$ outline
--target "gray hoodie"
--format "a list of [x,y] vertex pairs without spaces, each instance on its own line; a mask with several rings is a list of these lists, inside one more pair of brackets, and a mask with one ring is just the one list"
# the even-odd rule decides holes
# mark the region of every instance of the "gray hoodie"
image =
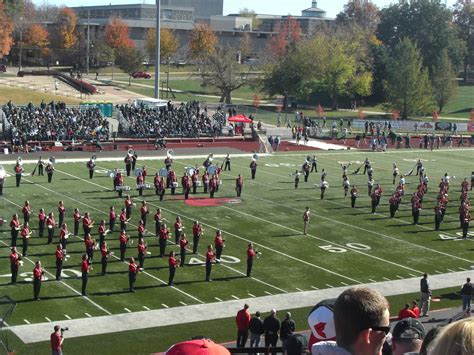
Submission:
[[345,348],[338,347],[336,342],[334,341],[325,341],[314,344],[312,347],[312,355],[351,355],[351,353],[344,349]]

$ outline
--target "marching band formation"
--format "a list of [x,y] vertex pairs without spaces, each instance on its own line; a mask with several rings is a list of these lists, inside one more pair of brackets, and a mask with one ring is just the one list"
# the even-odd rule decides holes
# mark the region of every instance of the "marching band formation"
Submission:
[[[71,257],[67,252],[68,239],[72,236],[84,240],[84,250],[81,264],[82,284],[82,294],[87,296],[87,282],[96,251],[100,252],[101,275],[106,276],[108,259],[114,257],[124,263],[135,241],[130,234],[131,226],[136,227],[136,258],[128,256],[129,278],[129,291],[134,292],[137,275],[144,270],[147,256],[151,254],[148,243],[152,243],[150,236],[157,238],[160,258],[168,257],[169,276],[168,285],[173,286],[177,267],[185,267],[188,253],[197,254],[205,231],[199,221],[194,221],[192,228],[192,241],[188,240],[182,218],[177,215],[172,227],[173,235],[159,207],[153,215],[154,231],[147,229],[151,211],[146,201],[142,199],[138,214],[134,212],[136,204],[128,193],[119,212],[111,205],[108,212],[109,220],[101,219],[97,227],[88,211],[81,213],[78,208],[71,209],[74,223],[73,232],[69,232],[65,219],[69,210],[63,201],[58,202],[57,210],[58,222],[52,210],[47,214],[42,207],[37,211],[38,238],[44,238],[44,230],[47,230],[47,244],[55,243],[56,279],[61,280],[63,264]],[[148,174],[146,166],[136,167],[138,156],[131,148],[124,159],[125,169],[108,170],[106,175],[113,179],[113,189],[121,199],[124,191],[129,193],[133,188],[124,182],[125,176],[135,175],[136,188],[140,197],[146,189],[154,189],[161,202],[168,188],[172,196],[179,187],[177,174],[173,169],[174,152],[168,149],[164,163],[165,167],[159,170],[153,178],[153,185],[146,181]],[[187,166],[180,181],[183,196],[186,201],[190,194],[197,194],[199,188],[212,199],[219,190],[221,171],[231,170],[231,159],[228,153],[221,165],[215,163],[213,154],[209,154],[201,166]],[[389,199],[390,217],[394,219],[406,192],[406,177],[416,175],[419,183],[410,200],[413,223],[418,224],[422,204],[429,187],[429,179],[422,161],[418,159],[414,167],[405,174],[401,174],[397,164],[393,162],[392,184],[397,186]],[[28,255],[29,240],[35,233],[31,228],[34,210],[27,199],[22,208],[23,224],[15,213],[10,220],[11,236],[11,283],[16,284],[19,267],[23,264],[22,258]],[[367,192],[371,202],[371,212],[376,215],[383,193],[383,187],[375,181],[374,169],[368,158],[352,173],[367,175]],[[211,281],[212,265],[220,263],[225,246],[225,240],[220,229],[216,231],[213,245],[208,243],[205,254],[205,281]],[[471,209],[468,193],[474,186],[474,171],[469,185],[467,178],[462,181],[459,211],[459,219],[463,239],[468,237]],[[446,173],[441,180],[434,210],[434,230],[440,230],[448,203],[448,194],[452,177]],[[350,196],[351,208],[355,208],[359,191],[356,186],[350,183],[348,170],[352,162],[340,163],[344,197]],[[307,183],[310,173],[319,171],[317,158],[313,155],[306,158],[301,168],[293,173],[295,190],[299,187],[300,175]],[[34,299],[39,299],[42,278],[45,272],[38,260],[33,271]],[[247,277],[251,277],[254,258],[262,255],[249,243],[247,249]],[[320,172],[320,183],[314,185],[321,190],[320,198],[324,200],[324,195],[329,185],[327,173],[323,167]],[[120,256],[115,256],[107,244],[108,235],[118,233]],[[20,186],[21,178],[25,173],[19,157],[15,166],[16,186]],[[311,211],[307,206],[303,214],[303,235],[308,233]],[[259,156],[254,154],[249,166],[252,178],[256,178]],[[93,179],[96,166],[95,154],[86,164],[90,179]],[[46,169],[49,184],[52,180],[55,158],[50,156]],[[237,197],[241,196],[244,178],[239,174],[235,181]],[[43,175],[44,162],[40,158],[31,174]],[[179,260],[174,250],[167,254],[166,249],[170,243],[179,246]],[[0,195],[6,175],[4,169],[0,166]],[[19,236],[22,240],[22,254],[16,249]],[[133,225],[131,221],[135,214],[137,224]],[[121,226],[117,232],[116,222]],[[56,228],[60,228],[59,234],[55,233]],[[82,222],[82,233],[78,230]],[[92,236],[98,234],[98,241]]]

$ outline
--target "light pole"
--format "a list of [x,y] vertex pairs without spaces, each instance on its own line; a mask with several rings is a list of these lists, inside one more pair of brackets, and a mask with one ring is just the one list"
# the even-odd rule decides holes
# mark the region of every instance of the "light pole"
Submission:
[[160,69],[160,26],[161,4],[161,0],[156,0],[156,43],[155,66],[155,80],[154,95],[157,100],[159,97]]
[[19,59],[19,71],[23,70],[22,69],[22,50],[23,32],[23,17],[19,17],[20,25],[20,36]]
[[89,75],[90,59],[90,10],[88,10],[87,25],[87,42],[86,61],[86,67],[87,75]]

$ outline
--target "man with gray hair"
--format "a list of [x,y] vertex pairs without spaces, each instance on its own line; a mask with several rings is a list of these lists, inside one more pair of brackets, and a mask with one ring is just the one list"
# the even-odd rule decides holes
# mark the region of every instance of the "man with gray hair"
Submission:
[[296,327],[295,323],[293,319],[291,319],[291,313],[287,312],[285,316],[285,318],[281,323],[280,334],[280,338],[283,346],[285,346],[286,341],[288,340],[289,336],[293,334],[296,328]]
[[276,346],[278,339],[278,333],[280,329],[281,323],[280,325],[280,321],[276,316],[276,310],[274,307],[271,311],[269,316],[264,319],[265,339],[265,347],[276,347]]
[[425,336],[425,330],[423,324],[414,318],[405,318],[397,323],[394,328],[392,334],[392,355],[402,355],[408,353],[419,353],[423,340]]

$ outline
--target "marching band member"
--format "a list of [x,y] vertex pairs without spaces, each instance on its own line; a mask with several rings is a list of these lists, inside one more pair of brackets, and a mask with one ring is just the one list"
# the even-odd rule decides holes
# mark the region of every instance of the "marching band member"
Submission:
[[225,239],[222,238],[222,234],[221,230],[216,230],[215,241],[214,239],[215,244],[216,256],[216,263],[220,263],[221,261],[221,257],[223,250],[223,249],[225,246]]
[[101,257],[102,270],[101,275],[104,276],[106,275],[107,263],[107,261],[109,253],[108,247],[106,242],[104,241],[105,242],[101,245],[100,250],[102,258]]
[[[304,181],[307,182],[308,182],[308,178],[310,173],[310,167],[308,161],[305,160],[305,161],[302,166],[302,170],[304,177]],[[295,183],[295,189],[296,187],[296,181]]]
[[120,225],[120,229],[121,231],[125,231],[126,229],[126,227],[129,221],[126,216],[126,210],[127,209],[123,208],[120,215],[119,214]]
[[435,231],[439,231],[440,230],[440,226],[443,220],[443,215],[444,215],[443,211],[445,208],[445,206],[439,203],[436,203],[438,204],[434,207],[435,219]]
[[197,252],[198,247],[200,238],[203,233],[203,230],[201,224],[200,225],[199,221],[195,221],[193,225],[193,254],[196,254]]
[[32,232],[29,228],[29,223],[27,222],[25,222],[21,234],[23,241],[23,246],[22,255],[26,257],[29,244],[29,240],[31,236]]
[[371,165],[369,160],[367,156],[364,162],[364,169],[363,174],[366,174],[367,170],[369,169]]
[[394,218],[395,214],[397,210],[398,203],[399,203],[398,199],[398,195],[397,193],[393,193],[390,198],[389,200],[390,212],[390,218]]
[[311,161],[312,161],[311,170],[310,172],[313,172],[313,169],[316,173],[318,172],[317,165],[317,159],[315,155],[313,155]]
[[199,179],[199,172],[196,168],[191,178],[193,191],[193,194],[196,194],[197,192],[197,187]]
[[206,281],[208,282],[212,281],[210,277],[211,275],[212,267],[212,263],[215,261],[216,257],[214,251],[213,253],[213,249],[212,245],[208,245],[206,256]]
[[393,163],[393,186],[395,183],[396,178],[399,174],[399,168],[398,168],[396,163]]
[[355,205],[357,197],[358,191],[355,185],[353,185],[353,186],[350,193],[351,195],[351,208],[355,208]]
[[44,171],[43,173],[44,167],[44,160],[43,162],[42,157],[39,157],[39,159],[37,163],[38,169],[38,176],[44,176]]
[[307,229],[309,224],[310,218],[310,208],[308,207],[307,206],[303,214],[304,229],[303,234],[306,235],[307,233]]
[[81,266],[82,278],[82,294],[83,296],[87,296],[86,289],[88,281],[88,275],[90,271],[90,260],[89,262],[88,257],[85,253],[84,255],[83,253]]
[[113,233],[115,224],[116,218],[115,206],[111,206],[109,210],[109,228],[108,228],[111,233],[112,231]]
[[11,247],[11,252],[9,256],[11,269],[11,284],[14,285],[16,284],[19,267],[21,258],[16,249],[16,247]]
[[372,190],[375,183],[375,182],[372,176],[371,177],[370,176],[367,184],[368,188],[368,196],[370,197],[372,194]]
[[168,284],[169,286],[173,286],[174,284],[173,282],[176,270],[176,269],[179,265],[178,266],[178,262],[175,257],[175,251],[171,251],[168,262],[169,266],[169,280]]
[[136,281],[138,271],[138,267],[136,263],[135,264],[135,260],[132,256],[130,259],[129,266],[129,288],[130,292],[135,292],[134,285]]
[[145,233],[145,227],[142,220],[141,221],[140,219],[139,224],[137,228],[138,236],[139,238],[143,238]]
[[217,189],[218,185],[218,183],[216,175],[213,175],[209,183],[210,198],[214,198],[214,195]]
[[240,173],[236,179],[236,187],[237,197],[240,197],[241,195],[242,190],[243,186],[243,178]]
[[350,183],[347,176],[344,176],[343,180],[343,184],[342,185],[344,189],[344,197],[347,197],[348,192],[350,185]]
[[164,257],[165,253],[166,245],[167,245],[167,241],[169,237],[170,230],[167,227],[165,223],[163,223],[160,230],[159,235],[159,239],[160,257]]
[[79,234],[79,227],[82,217],[78,208],[76,208],[75,207],[73,216],[74,222],[74,236],[78,236]]
[[146,166],[144,166],[146,165],[142,166],[142,173],[143,181],[145,184],[146,176],[148,175]]
[[44,274],[44,272],[41,266],[41,262],[40,261],[36,261],[35,266],[33,270],[33,282],[34,300],[38,301],[40,300],[39,295],[40,294],[42,278]]
[[93,178],[94,170],[94,169],[96,165],[92,158],[86,163],[86,165],[89,171],[89,178],[91,179]]
[[154,177],[153,183],[155,188],[155,193],[158,197],[160,195],[159,190],[159,185],[161,178],[159,175],[159,173],[157,172]]
[[247,277],[251,277],[251,274],[253,266],[253,261],[257,254],[258,253],[254,250],[253,245],[252,243],[249,243],[247,249],[247,268],[246,275]]
[[418,159],[416,163],[416,167],[417,171],[416,172],[416,176],[417,176],[421,174],[423,169],[423,164],[421,160],[422,159]]
[[[322,176],[322,178],[320,188],[321,192],[320,197],[320,199],[324,199],[324,195],[326,190],[329,186],[329,183],[326,181],[324,176]],[[324,172],[324,169],[323,170]]]
[[461,190],[462,194],[463,192],[467,192],[469,188],[469,184],[466,177],[465,179],[464,177],[464,179],[461,184]]
[[53,212],[51,212],[48,215],[47,219],[46,217],[46,224],[48,231],[48,242],[46,243],[50,244],[52,243],[54,235],[54,229],[56,225]]
[[52,163],[50,162],[49,161],[46,167],[47,179],[48,177],[48,183],[51,183],[52,181],[53,173],[55,169]]
[[146,201],[142,201],[142,204],[140,209],[140,213],[141,219],[143,222],[144,227],[146,227],[147,217],[147,216],[149,213],[149,211],[148,206]]
[[68,238],[70,233],[68,232],[66,223],[64,223],[59,234],[59,244],[60,244],[62,248],[61,249],[64,256],[65,258],[67,254],[67,238]]
[[175,195],[175,191],[177,183],[177,178],[176,173],[172,170],[170,170],[168,174],[169,182],[170,180],[171,194],[174,195]]
[[127,195],[124,201],[125,208],[126,212],[126,217],[128,221],[131,218],[132,208],[134,204],[132,199],[131,199],[130,195]]
[[38,229],[39,233],[39,237],[42,238],[44,234],[44,230],[46,218],[46,215],[43,208],[41,208],[38,214],[39,224]]
[[132,160],[132,171],[134,171],[136,166],[136,161],[137,163],[138,156],[136,152],[137,151],[134,151],[132,157],[131,156]]
[[17,160],[17,162],[14,169],[16,178],[16,187],[19,187],[20,185],[22,174],[24,171],[24,170],[20,163]]
[[223,170],[226,171],[228,170],[231,171],[230,156],[229,152],[224,159],[222,166],[223,164]]
[[106,229],[105,220],[103,219],[102,219],[99,224],[98,228],[99,240],[99,247],[103,247],[101,246],[105,243]]
[[300,178],[299,177],[300,174],[298,170],[296,170],[295,173],[291,174],[294,176],[294,184],[296,190],[298,187]]
[[137,248],[138,250],[139,270],[142,271],[144,270],[144,266],[145,254],[147,249],[147,245],[145,243],[143,239],[143,237],[139,237]]
[[66,210],[63,201],[59,201],[58,206],[58,215],[59,219],[58,224],[60,227],[63,224]]
[[61,244],[58,244],[55,252],[56,268],[56,280],[61,280],[62,269],[65,256],[64,255]]
[[22,211],[24,219],[24,223],[25,223],[29,222],[31,213],[32,211],[31,206],[28,200],[27,201],[26,200],[22,209]]
[[123,191],[122,188],[124,185],[124,180],[122,174],[119,172],[117,172],[114,179],[114,184],[115,188],[114,188],[118,193],[118,195],[121,199]]
[[141,172],[140,172],[136,178],[136,182],[138,191],[139,192],[139,196],[142,196],[143,192],[144,178]]
[[159,236],[159,232],[161,228],[162,219],[161,210],[160,208],[157,208],[157,210],[154,216],[155,226],[155,236],[157,237]]
[[95,246],[96,246],[95,241],[91,236],[90,234],[87,234],[84,239],[84,242],[86,250],[87,259],[90,265],[92,263],[94,254]]
[[376,207],[379,205],[381,193],[382,193],[382,190],[378,184],[377,183],[377,187],[376,187],[371,195],[372,209],[372,214],[376,214]]
[[121,257],[120,255],[120,260],[123,261],[125,260],[125,255],[127,247],[129,241],[129,237],[126,234],[126,233],[124,229],[122,229],[119,236],[120,251]]
[[206,193],[208,192],[209,184],[209,174],[206,170],[202,177],[203,189],[204,187],[204,193]]
[[124,159],[126,173],[127,177],[129,177],[132,169],[132,160],[133,160],[131,155],[127,154],[125,158]]
[[183,230],[184,229],[182,221],[180,217],[181,216],[177,216],[174,225],[175,243],[177,246],[179,243],[180,238]]
[[414,192],[411,200],[412,208],[413,223],[416,225],[418,224],[419,216],[420,211],[422,207],[418,194],[415,192]]
[[84,236],[90,234],[94,223],[89,214],[89,212],[85,212],[85,213],[82,220]]
[[166,170],[170,171],[173,161],[173,159],[171,157],[167,156],[164,161],[165,166]]
[[184,173],[181,179],[181,183],[183,190],[183,194],[185,197],[185,199],[188,199],[190,188],[189,177]]
[[465,239],[467,238],[469,230],[469,225],[471,218],[470,210],[468,205],[466,203],[464,207],[463,205],[464,211],[462,222],[462,238]]
[[180,246],[180,255],[181,259],[180,262],[180,266],[183,267],[185,263],[186,253],[187,247],[189,243],[189,242],[186,237],[186,234],[182,232],[179,244]]
[[252,160],[250,164],[250,168],[251,172],[252,180],[254,180],[256,175],[257,167],[258,164],[257,164],[256,160]]
[[162,201],[164,197],[165,191],[165,184],[164,177],[161,177],[159,181],[159,183],[157,187],[157,192],[160,197],[160,201]]

